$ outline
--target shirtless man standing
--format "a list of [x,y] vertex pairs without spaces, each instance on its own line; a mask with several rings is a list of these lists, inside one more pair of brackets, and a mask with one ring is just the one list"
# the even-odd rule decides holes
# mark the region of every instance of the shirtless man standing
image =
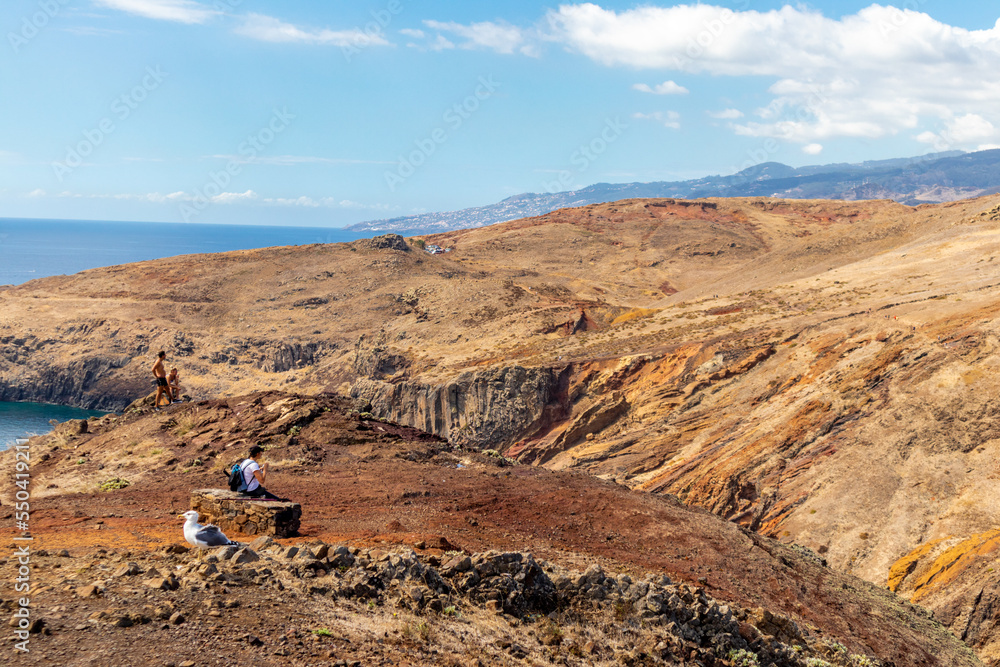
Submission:
[[165,351],[160,351],[157,356],[157,360],[152,367],[152,372],[156,380],[157,388],[154,404],[154,408],[158,410],[160,406],[160,398],[165,393],[168,399],[168,406],[173,400],[172,393],[167,378],[164,362],[166,354]]

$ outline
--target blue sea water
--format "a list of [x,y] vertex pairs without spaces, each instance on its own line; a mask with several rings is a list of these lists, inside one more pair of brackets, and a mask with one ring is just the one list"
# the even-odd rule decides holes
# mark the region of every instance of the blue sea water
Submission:
[[71,419],[84,419],[91,416],[99,416],[107,413],[102,412],[48,404],[0,402],[0,451],[12,446],[19,439],[49,432],[51,428],[49,420],[65,421]]
[[[88,269],[186,254],[219,252],[267,247],[351,241],[367,235],[330,228],[113,222],[0,218],[0,285],[17,285],[37,278],[74,273]],[[0,402],[0,450],[7,448],[19,438],[50,431],[49,419],[64,421],[102,413],[46,404]]]
[[74,273],[88,269],[193,253],[209,253],[277,246],[345,242],[371,235],[334,228],[200,224],[46,220],[0,218],[0,285],[17,285],[37,278]]

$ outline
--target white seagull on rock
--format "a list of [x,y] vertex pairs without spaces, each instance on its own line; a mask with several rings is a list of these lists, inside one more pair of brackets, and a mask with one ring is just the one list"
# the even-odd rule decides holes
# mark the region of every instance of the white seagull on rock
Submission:
[[203,526],[198,523],[199,513],[193,510],[189,510],[180,517],[186,519],[183,529],[185,539],[190,544],[202,550],[219,546],[240,545],[232,541],[214,524],[210,524]]

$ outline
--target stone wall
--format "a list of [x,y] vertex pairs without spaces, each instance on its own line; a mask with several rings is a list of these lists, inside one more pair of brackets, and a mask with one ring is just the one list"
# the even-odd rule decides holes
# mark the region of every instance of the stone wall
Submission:
[[225,532],[230,531],[238,532],[248,535],[267,535],[282,538],[296,535],[300,526],[301,510],[300,504],[291,502],[278,502],[255,500],[227,490],[213,489],[192,490],[191,508],[200,513],[202,523],[213,523]]

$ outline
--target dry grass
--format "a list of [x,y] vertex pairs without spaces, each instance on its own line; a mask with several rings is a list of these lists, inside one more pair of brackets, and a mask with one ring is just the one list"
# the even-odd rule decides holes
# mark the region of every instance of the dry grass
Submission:
[[611,324],[613,326],[641,319],[648,318],[660,312],[660,309],[636,308],[625,312],[614,319]]

